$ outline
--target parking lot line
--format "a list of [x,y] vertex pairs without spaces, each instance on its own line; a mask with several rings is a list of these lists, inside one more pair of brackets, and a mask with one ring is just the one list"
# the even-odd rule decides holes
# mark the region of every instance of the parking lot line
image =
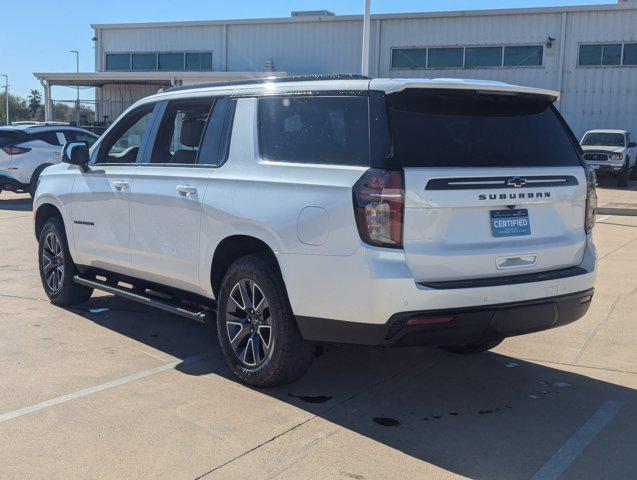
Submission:
[[166,371],[173,369],[179,365],[195,363],[211,355],[210,353],[205,353],[186,358],[186,359],[165,364],[129,375],[121,378],[57,397],[9,412],[0,415],[0,423],[25,415],[39,411],[53,406],[119,386]]
[[550,480],[557,479],[581,453],[588,444],[599,434],[612,418],[616,415],[623,405],[621,402],[613,401],[607,401],[594,413],[586,423],[565,442],[562,446],[540,469],[530,480]]

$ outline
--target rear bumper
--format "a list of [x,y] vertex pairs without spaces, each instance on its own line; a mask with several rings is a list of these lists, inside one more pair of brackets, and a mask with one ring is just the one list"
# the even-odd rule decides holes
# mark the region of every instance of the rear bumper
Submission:
[[[399,346],[444,346],[480,343],[496,338],[503,338],[545,330],[568,324],[582,317],[589,308],[594,292],[592,288],[585,291],[554,297],[474,308],[416,311],[396,313],[383,325],[365,324],[307,317],[297,317],[297,321],[303,337],[310,340],[336,343],[350,343],[368,345]],[[442,322],[432,324],[410,325],[409,320],[416,320]]]

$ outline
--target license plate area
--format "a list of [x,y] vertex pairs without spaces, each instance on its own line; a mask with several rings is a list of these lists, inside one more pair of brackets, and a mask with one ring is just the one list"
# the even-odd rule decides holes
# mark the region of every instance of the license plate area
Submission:
[[493,237],[506,237],[531,235],[529,215],[527,209],[509,209],[507,210],[494,210],[490,211],[491,230]]

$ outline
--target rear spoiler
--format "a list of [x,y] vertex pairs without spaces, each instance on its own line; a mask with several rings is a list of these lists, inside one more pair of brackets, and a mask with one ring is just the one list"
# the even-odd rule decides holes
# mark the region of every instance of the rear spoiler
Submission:
[[[498,82],[492,82],[481,80],[447,79],[438,79],[418,80],[414,81],[410,79],[394,79],[384,82],[381,80],[372,80],[370,83],[370,89],[374,89],[378,86],[388,94],[400,92],[407,89],[425,88],[436,89],[448,89],[471,90],[483,92],[510,94],[527,94],[548,97],[554,102],[559,99],[560,93],[553,90],[514,85]],[[381,82],[387,84],[383,85],[377,85]]]

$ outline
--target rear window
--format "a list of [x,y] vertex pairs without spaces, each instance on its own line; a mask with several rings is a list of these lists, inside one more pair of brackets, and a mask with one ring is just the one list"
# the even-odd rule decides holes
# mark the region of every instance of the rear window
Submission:
[[0,147],[8,145],[14,145],[32,140],[31,136],[26,132],[21,130],[15,129],[0,129]]
[[324,96],[302,97],[277,97],[260,97],[258,119],[259,146],[261,157],[268,160],[290,162],[369,166],[369,129],[368,98],[361,96]]
[[581,165],[578,151],[572,142],[572,135],[547,97],[485,93],[473,91],[426,89],[409,89],[399,93],[388,95],[387,99],[393,150],[389,163],[407,167],[522,167],[545,166],[572,166]]

